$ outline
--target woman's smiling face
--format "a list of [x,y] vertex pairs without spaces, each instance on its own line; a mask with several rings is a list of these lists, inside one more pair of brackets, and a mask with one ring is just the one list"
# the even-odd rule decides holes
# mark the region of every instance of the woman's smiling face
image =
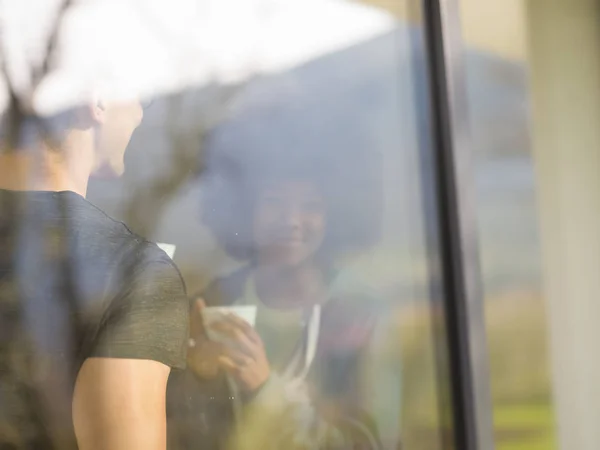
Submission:
[[255,249],[260,263],[294,266],[310,260],[320,248],[324,240],[326,229],[326,205],[325,200],[315,183],[308,181],[281,181],[268,184],[259,191],[254,210],[254,235]]

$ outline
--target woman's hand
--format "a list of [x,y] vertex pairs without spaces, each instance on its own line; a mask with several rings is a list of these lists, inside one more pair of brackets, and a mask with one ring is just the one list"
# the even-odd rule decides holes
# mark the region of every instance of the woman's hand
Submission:
[[270,367],[261,338],[247,322],[232,314],[212,326],[216,331],[228,335],[235,344],[225,347],[225,352],[218,359],[221,367],[225,369],[237,382],[244,393],[253,394],[267,382],[270,375]]
[[190,336],[187,357],[187,364],[194,374],[201,378],[206,380],[213,379],[218,375],[221,369],[219,359],[225,353],[225,349],[223,345],[212,341],[208,339],[204,325],[202,314],[205,307],[205,302],[201,299],[197,299],[194,304],[190,316]]
[[201,298],[194,303],[190,316],[190,335],[187,359],[188,367],[200,378],[207,380],[216,378],[222,368],[232,375],[244,392],[250,394],[255,392],[266,382],[270,375],[270,368],[264,348],[263,342],[254,329],[245,321],[232,314],[211,325],[211,329],[213,329],[222,335],[226,335],[233,345],[228,345],[210,340],[206,332],[202,315],[206,304]]

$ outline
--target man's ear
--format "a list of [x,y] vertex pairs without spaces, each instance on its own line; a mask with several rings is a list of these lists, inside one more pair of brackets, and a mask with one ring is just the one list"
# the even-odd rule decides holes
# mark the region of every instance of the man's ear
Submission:
[[92,123],[97,124],[103,124],[106,119],[106,108],[105,103],[101,100],[97,100],[89,105],[89,112]]

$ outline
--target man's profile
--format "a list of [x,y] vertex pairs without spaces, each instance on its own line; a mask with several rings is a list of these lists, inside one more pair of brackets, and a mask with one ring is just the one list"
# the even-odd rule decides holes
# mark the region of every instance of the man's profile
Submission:
[[182,279],[171,259],[155,245],[134,234],[123,224],[112,219],[85,199],[90,176],[97,174],[113,176],[122,174],[124,153],[132,134],[142,119],[143,111],[138,101],[108,102],[101,98],[90,98],[90,103],[48,119],[27,118],[23,124],[26,135],[19,145],[9,145],[4,140],[0,154],[0,448],[21,449],[164,449],[166,444],[165,392],[170,369],[184,366],[188,319],[188,304]]

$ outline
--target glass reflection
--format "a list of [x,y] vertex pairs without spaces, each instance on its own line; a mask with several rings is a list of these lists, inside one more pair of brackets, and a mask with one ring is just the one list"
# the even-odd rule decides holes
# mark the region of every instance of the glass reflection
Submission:
[[[445,422],[441,421],[437,374],[445,372],[436,358],[429,284],[431,254],[425,249],[427,217],[423,217],[421,188],[432,183],[419,170],[420,155],[427,151],[416,136],[429,125],[417,116],[426,77],[415,75],[414,66],[422,61],[421,30],[410,2],[394,3],[395,18],[388,11],[353,2],[209,1],[129,3],[123,2],[64,2],[69,11],[46,74],[36,95],[24,91],[22,101],[43,116],[96,98],[96,80],[101,86],[100,110],[118,100],[144,97],[149,92],[159,94],[134,133],[124,161],[123,147],[139,117],[139,105],[135,104],[135,120],[124,109],[104,124],[111,134],[90,139],[103,153],[102,173],[123,174],[119,179],[89,180],[88,199],[138,234],[139,241],[157,252],[160,268],[169,268],[168,283],[144,264],[120,265],[118,256],[97,257],[103,250],[125,250],[79,221],[71,232],[78,245],[68,274],[96,308],[84,309],[85,323],[101,327],[104,359],[155,359],[177,368],[188,351],[188,370],[173,373],[168,392],[169,446],[175,449],[276,448],[381,448],[440,449]],[[106,380],[129,387],[153,386],[140,380],[152,374],[148,369],[136,374],[137,383],[124,383],[120,371],[106,370],[100,382],[92,383],[86,407],[98,409],[120,395],[113,389],[99,389]],[[163,388],[154,391],[156,427],[141,414],[129,413],[141,441],[161,447],[164,418]],[[1,284],[3,323],[13,321],[13,287]],[[97,419],[92,442],[102,444],[112,430],[125,430],[124,422],[114,420],[110,429]],[[192,294],[191,336],[185,335],[187,303],[173,257]],[[129,338],[144,352],[120,351],[109,345]],[[2,220],[23,235],[30,231],[1,210]],[[28,417],[21,419],[24,431],[51,425]],[[20,19],[11,24],[10,36],[46,27],[20,27]],[[114,419],[129,409],[112,404],[104,418]],[[46,297],[44,279],[32,276],[27,281]],[[47,315],[37,313],[35,321],[62,328]],[[118,285],[114,298],[111,284],[102,284],[109,271]],[[35,373],[25,370],[15,376],[24,385]],[[125,405],[132,407],[152,397],[140,394]],[[68,344],[87,346],[90,340],[75,336]],[[2,264],[12,264],[12,253],[3,252]],[[159,252],[150,241],[160,242],[169,255]],[[154,352],[168,346],[166,359]],[[16,175],[8,169],[0,182]],[[106,93],[111,82],[115,83],[113,96]],[[47,237],[34,230],[40,244]],[[27,356],[18,348],[15,360]],[[169,371],[160,365],[164,382]],[[7,412],[1,397],[0,414]]]
[[[295,99],[293,108],[280,97],[290,86],[271,83],[259,106],[252,104],[253,117],[277,114],[278,126],[258,128],[257,119],[247,121],[243,113],[216,130],[210,140],[204,172],[202,218],[230,256],[242,262],[241,268],[212,282],[194,301],[188,373],[172,379],[171,392],[179,391],[179,399],[173,397],[174,423],[181,421],[183,399],[191,397],[187,419],[204,426],[180,427],[179,445],[231,445],[235,448],[380,448],[380,437],[366,394],[365,366],[382,307],[374,291],[337,267],[340,256],[352,249],[373,243],[378,238],[381,213],[372,209],[381,203],[376,158],[364,147],[357,148],[366,155],[359,160],[372,162],[358,167],[347,159],[348,137],[310,118],[312,93]],[[352,202],[341,201],[343,195],[359,190],[364,194]],[[226,312],[246,317],[241,321]],[[367,221],[363,216],[367,210],[372,212]]]

